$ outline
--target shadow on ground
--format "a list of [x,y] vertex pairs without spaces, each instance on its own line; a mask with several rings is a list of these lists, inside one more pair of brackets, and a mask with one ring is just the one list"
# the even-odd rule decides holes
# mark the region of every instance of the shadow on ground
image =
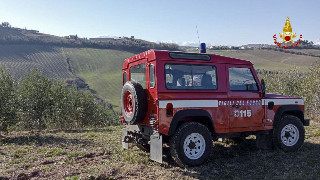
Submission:
[[8,144],[27,145],[35,145],[39,146],[51,144],[90,144],[90,141],[85,140],[81,140],[73,138],[67,138],[59,137],[51,135],[31,135],[27,136],[23,136],[11,137],[7,137],[3,139],[0,140],[0,144]]
[[[320,179],[320,149],[319,138],[316,143],[311,139],[306,141],[303,147],[299,151],[286,153],[275,149],[271,150],[264,150],[258,149],[255,145],[255,139],[248,139],[242,142],[236,143],[229,141],[223,143],[219,142],[215,142],[211,156],[207,163],[201,166],[195,167],[177,168],[177,172],[187,176],[199,179],[279,179]],[[163,151],[167,154],[164,158],[164,161],[169,164],[165,168],[170,169],[176,165],[170,157],[169,155],[170,151],[168,147]]]
[[45,132],[51,133],[55,133],[53,134],[58,133],[83,133],[94,132],[105,133],[117,131],[119,130],[115,129],[91,129],[89,130],[48,130]]

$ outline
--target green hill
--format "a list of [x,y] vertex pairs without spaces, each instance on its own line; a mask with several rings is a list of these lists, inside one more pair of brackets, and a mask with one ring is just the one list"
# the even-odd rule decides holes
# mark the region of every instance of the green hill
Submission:
[[290,69],[294,66],[296,66],[300,67],[301,71],[307,71],[309,66],[313,63],[314,63],[320,59],[319,57],[314,57],[302,55],[292,54],[278,51],[270,50],[256,49],[254,50],[226,50],[208,51],[208,53],[212,53],[225,56],[231,57],[248,60],[252,62],[254,65],[256,69],[275,70],[281,70]]
[[120,105],[120,97],[122,85],[121,80],[122,65],[124,60],[125,59],[134,55],[134,54],[129,52],[123,51],[103,49],[81,48],[62,48],[62,51],[65,56],[70,58],[72,66],[77,75],[86,81],[92,89],[96,90],[100,96],[104,98],[113,105],[118,106]]
[[320,56],[320,49],[286,49],[286,51],[291,52],[299,53],[309,55]]
[[52,46],[30,45],[0,45],[0,64],[4,67],[10,69],[11,73],[16,77],[24,77],[25,73],[32,69],[37,69],[41,71],[45,75],[52,78],[59,79],[66,79],[76,77],[68,70],[68,66],[65,58],[61,52],[61,48],[56,47]]
[[179,48],[178,44],[166,43],[157,43],[131,37],[123,37],[119,39],[105,38],[89,38],[80,37],[77,35],[71,35],[63,37],[40,33],[35,30],[31,30],[9,27],[2,27],[0,24],[0,44],[11,45],[15,44],[24,45],[46,45],[63,47],[86,48],[111,49],[117,50],[121,50],[133,52],[140,52],[145,51],[151,49],[159,49],[178,50]]
[[118,106],[120,101],[121,81],[121,68],[124,59],[133,55],[133,53],[123,51],[103,49],[83,48],[67,48],[54,46],[38,45],[0,45],[0,65],[6,68],[8,68],[15,77],[19,78],[23,77],[26,73],[32,69],[38,69],[45,75],[52,78],[64,80],[65,79],[72,79],[79,77],[85,80],[85,82],[89,84],[90,88],[96,91],[98,95],[112,104]]

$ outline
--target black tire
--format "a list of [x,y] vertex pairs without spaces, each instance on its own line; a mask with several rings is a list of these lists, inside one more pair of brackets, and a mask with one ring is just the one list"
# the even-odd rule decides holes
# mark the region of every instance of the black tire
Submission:
[[281,122],[274,128],[273,135],[273,142],[276,148],[286,152],[291,152],[300,149],[304,142],[305,134],[305,130],[303,125],[301,121],[298,117],[291,115],[286,115],[281,118]]
[[[137,124],[144,119],[146,112],[147,104],[145,95],[143,87],[138,83],[130,81],[129,81],[124,84],[124,85],[122,89],[121,98],[121,105],[122,115],[124,118],[127,124],[132,125]],[[132,111],[127,111],[125,106],[126,106],[124,101],[127,97],[123,97],[129,92],[131,93],[132,101]]]
[[[175,133],[170,139],[170,152],[173,159],[180,167],[185,167],[185,165],[190,166],[197,166],[202,164],[206,162],[210,156],[213,144],[212,139],[211,133],[206,126],[197,122],[185,122],[187,123],[182,124]],[[200,154],[201,156],[193,158],[193,157],[190,158],[191,153],[187,156],[184,149],[184,144],[187,140],[187,136],[192,137],[193,132],[194,133],[200,137],[199,135],[201,135],[205,142],[204,141],[205,146],[203,150]],[[197,149],[201,152],[199,143],[200,143],[199,139],[201,139],[202,138],[198,138],[198,142],[196,139],[196,144],[194,141],[190,141],[188,145],[187,149]],[[195,147],[199,145],[198,149]]]

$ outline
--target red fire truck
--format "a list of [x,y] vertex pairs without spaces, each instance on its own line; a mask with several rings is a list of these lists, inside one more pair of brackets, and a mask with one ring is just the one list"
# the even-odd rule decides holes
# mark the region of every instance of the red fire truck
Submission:
[[287,97],[283,95],[271,94],[266,94],[264,80],[259,80],[252,63],[248,61],[212,54],[175,52],[155,50],[149,50],[124,60],[122,71],[123,79],[123,85],[121,97],[121,106],[122,114],[121,119],[124,134],[122,140],[123,147],[128,148],[128,143],[136,143],[140,148],[150,149],[150,158],[158,162],[162,162],[162,149],[164,142],[169,144],[171,155],[176,163],[181,166],[194,166],[202,164],[209,158],[213,145],[212,141],[221,138],[242,138],[256,134],[258,147],[268,149],[275,147],[283,151],[296,151],[301,147],[304,141],[305,133],[304,126],[309,126],[309,120],[304,118],[304,99],[297,97]]

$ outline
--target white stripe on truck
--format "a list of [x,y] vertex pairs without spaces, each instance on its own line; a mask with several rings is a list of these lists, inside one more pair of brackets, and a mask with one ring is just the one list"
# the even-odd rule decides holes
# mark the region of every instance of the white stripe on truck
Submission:
[[263,99],[263,105],[268,105],[268,102],[274,102],[274,105],[304,105],[304,100],[302,99]]
[[168,103],[172,103],[174,109],[175,108],[193,107],[218,107],[218,100],[159,100],[159,108],[166,108],[166,107]]
[[[183,108],[202,107],[218,107],[218,100],[159,100],[159,108],[166,108],[166,107],[168,103],[172,103],[174,109],[175,108]],[[304,105],[304,100],[302,99],[262,99],[262,105],[268,105],[269,102],[274,102],[274,105]],[[246,100],[238,100],[241,101],[248,101]],[[226,104],[221,105],[224,106],[228,104]]]

